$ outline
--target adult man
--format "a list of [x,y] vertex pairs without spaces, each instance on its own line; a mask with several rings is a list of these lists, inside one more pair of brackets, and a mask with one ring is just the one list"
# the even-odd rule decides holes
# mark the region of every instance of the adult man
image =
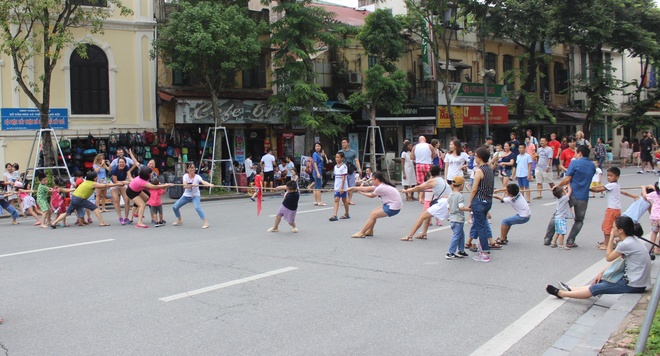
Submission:
[[519,149],[520,141],[517,140],[515,132],[511,132],[510,137],[509,146],[510,144],[511,151],[514,155],[514,157],[518,155],[519,153]]
[[[362,173],[362,169],[356,152],[350,148],[349,142],[348,138],[344,137],[341,142],[342,148],[341,152],[345,153],[344,154],[344,161],[347,166],[348,170],[347,180],[348,182],[348,188],[356,186],[355,174],[356,170],[361,176]],[[356,205],[352,200],[353,192],[351,189],[348,194],[349,205]]]
[[494,152],[494,148],[492,136],[487,136],[485,140],[485,145],[489,150],[491,156],[492,156]]
[[[590,149],[583,145],[576,148],[575,160],[571,164],[564,178],[558,184],[558,186],[564,186],[569,184],[572,190],[572,194],[569,201],[569,205],[574,208],[575,216],[575,221],[573,225],[566,241],[566,246],[570,248],[577,248],[578,246],[575,242],[576,237],[582,228],[588,205],[590,183],[596,171],[596,167],[589,159]],[[549,246],[555,233],[554,220],[554,213],[547,228],[544,240],[544,244]]]
[[572,135],[567,138],[568,145],[568,149],[562,150],[560,157],[560,170],[565,173],[569,168],[576,154],[576,140]]
[[116,150],[116,154],[117,158],[114,159],[110,164],[111,169],[116,167],[118,163],[118,159],[120,158],[124,158],[126,162],[127,167],[131,168],[134,164],[134,162],[131,158],[125,157],[124,156],[124,151],[121,147]]
[[248,153],[246,158],[244,162],[244,166],[245,172],[247,179],[248,184],[253,181],[254,177],[254,171],[253,167],[252,154]]
[[526,132],[527,137],[530,139],[530,143],[535,145],[535,147],[538,147],[539,145],[539,141],[534,137],[531,129],[527,129]]
[[[410,154],[410,159],[416,163],[415,169],[416,171],[416,180],[418,185],[424,183],[426,176],[430,170],[433,160],[437,156],[436,149],[432,145],[427,143],[425,136],[420,136],[418,139],[418,143],[414,146]],[[423,202],[423,194],[419,194],[420,198],[420,202]]]
[[538,160],[536,167],[535,176],[537,183],[537,196],[533,199],[542,199],[542,189],[544,183],[548,183],[551,189],[555,186],[552,177],[552,161],[554,156],[554,152],[552,148],[548,146],[546,138],[542,137],[540,140],[540,146],[537,150]]
[[272,188],[274,181],[274,168],[276,165],[276,160],[272,153],[272,148],[267,148],[264,157],[263,155],[260,162],[262,170],[264,175],[265,186]]
[[561,143],[556,139],[557,137],[556,133],[551,133],[551,139],[549,143],[548,141],[548,146],[552,148],[553,152],[552,165],[555,169],[558,179],[560,174],[559,167],[559,163],[560,163],[559,159],[561,152]]
[[657,146],[657,142],[655,140],[652,136],[650,132],[644,131],[642,134],[642,138],[640,141],[640,155],[642,163],[641,168],[638,174],[643,174],[646,166],[648,162],[649,169],[648,171],[649,173],[654,172],[652,161],[653,161],[652,156],[653,156],[652,151],[654,146]]

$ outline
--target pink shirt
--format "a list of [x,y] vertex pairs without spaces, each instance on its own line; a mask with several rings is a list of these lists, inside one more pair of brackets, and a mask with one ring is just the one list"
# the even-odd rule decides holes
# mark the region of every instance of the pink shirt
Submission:
[[652,220],[660,220],[660,196],[656,192],[652,192],[652,193],[647,194],[647,200],[652,204],[652,208],[650,216],[651,221]]
[[149,189],[150,197],[147,203],[150,206],[156,207],[162,205],[161,196],[165,193],[164,189]]
[[129,183],[129,187],[135,192],[140,192],[144,190],[146,185],[149,181],[139,178],[141,177],[136,177]]
[[402,207],[402,200],[401,195],[397,189],[389,185],[385,184],[381,184],[376,187],[373,193],[381,198],[383,204],[387,204],[391,210],[400,210]]

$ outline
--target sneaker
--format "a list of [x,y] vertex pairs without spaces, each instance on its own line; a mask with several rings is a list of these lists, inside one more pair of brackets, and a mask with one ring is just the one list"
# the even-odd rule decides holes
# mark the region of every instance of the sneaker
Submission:
[[294,233],[298,233],[299,229],[298,231],[298,228],[294,227],[293,229],[292,227],[292,232]]
[[126,225],[126,223],[125,219],[121,218],[119,218],[120,225]]
[[637,174],[644,174],[644,172],[640,170],[640,171],[637,172]]
[[550,285],[547,285],[546,287],[546,291],[550,294],[555,296],[556,297],[560,299],[562,299],[563,298],[558,295],[559,289],[554,286]]
[[250,200],[254,202],[256,201],[254,198],[250,197]]
[[452,253],[447,253],[445,256],[446,259],[456,259],[459,257],[456,254]]
[[571,288],[565,283],[560,281],[559,284],[561,289],[563,289],[565,291],[571,291]]
[[486,263],[490,261],[490,259],[489,254],[487,254],[481,253],[476,256],[472,259],[478,262],[486,262]]
[[155,222],[154,225],[154,227],[162,227],[163,225],[163,224],[159,222]]
[[465,251],[460,251],[455,254],[458,258],[470,257],[469,256]]
[[87,222],[91,224],[93,222],[91,218],[88,218]]

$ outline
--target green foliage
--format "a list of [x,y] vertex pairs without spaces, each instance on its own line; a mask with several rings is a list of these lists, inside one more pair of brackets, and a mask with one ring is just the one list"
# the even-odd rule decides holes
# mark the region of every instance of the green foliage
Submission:
[[644,351],[641,355],[644,356],[649,356],[656,355],[660,354],[660,313],[656,313],[654,317],[653,321]]
[[380,64],[376,64],[366,72],[366,78],[363,92],[353,93],[349,99],[350,105],[357,109],[361,109],[369,105],[373,105],[377,108],[385,109],[395,114],[403,111],[403,105],[407,99],[407,94],[410,84],[406,79],[406,73],[401,70],[396,70],[392,72],[387,72],[386,68]]
[[218,91],[233,81],[236,71],[248,69],[255,65],[263,48],[258,38],[260,34],[265,33],[266,28],[257,24],[248,17],[247,9],[234,5],[225,6],[222,2],[208,1],[200,1],[194,5],[182,1],[177,11],[172,12],[167,23],[161,26],[158,39],[156,40],[152,57],[161,56],[168,67],[186,73],[193,73],[209,90]]
[[402,23],[396,18],[395,18],[389,10],[379,9],[367,16],[364,25],[358,35],[357,38],[361,43],[367,53],[377,57],[379,62],[386,65],[397,61],[402,55],[404,48],[404,43],[402,35]]

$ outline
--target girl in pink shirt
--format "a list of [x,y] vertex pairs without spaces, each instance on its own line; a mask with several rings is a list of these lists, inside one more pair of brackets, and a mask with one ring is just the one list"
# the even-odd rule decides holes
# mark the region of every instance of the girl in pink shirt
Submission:
[[145,207],[150,195],[146,189],[155,189],[171,187],[173,184],[153,185],[148,181],[151,176],[152,170],[148,167],[142,167],[139,172],[138,176],[130,182],[126,192],[127,196],[137,205],[138,209],[137,217],[138,221],[135,228],[149,228],[142,221]]

